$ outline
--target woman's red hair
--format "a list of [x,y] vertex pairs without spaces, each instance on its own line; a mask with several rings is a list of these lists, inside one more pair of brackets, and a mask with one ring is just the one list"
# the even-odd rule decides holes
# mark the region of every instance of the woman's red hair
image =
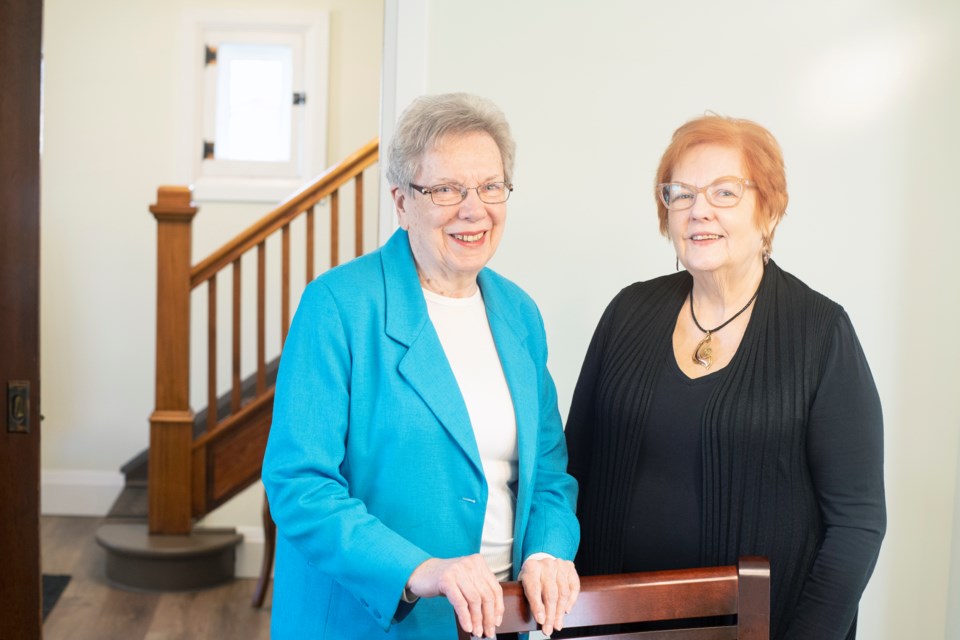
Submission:
[[[757,193],[756,224],[762,230],[765,241],[765,251],[770,252],[774,232],[786,211],[788,200],[784,162],[779,144],[769,131],[755,122],[715,115],[706,115],[689,121],[676,130],[669,145],[662,156],[656,176],[655,185],[672,181],[672,172],[688,151],[699,145],[714,145],[736,149],[740,152],[746,176],[739,176],[750,180],[756,184]],[[661,234],[667,235],[668,227],[667,210],[655,192]]]

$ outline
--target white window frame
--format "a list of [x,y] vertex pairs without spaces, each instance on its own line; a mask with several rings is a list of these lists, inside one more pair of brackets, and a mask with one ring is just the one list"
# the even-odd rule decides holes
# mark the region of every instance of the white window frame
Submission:
[[[297,177],[301,166],[302,130],[305,117],[305,105],[291,105],[293,93],[304,92],[302,39],[292,34],[228,31],[224,32],[209,31],[205,39],[208,46],[216,47],[216,63],[207,65],[204,74],[203,123],[202,140],[216,142],[216,156],[200,163],[200,176],[273,177]],[[221,86],[218,81],[224,79],[221,75],[223,70],[232,60],[225,54],[228,49],[224,45],[238,42],[247,45],[278,45],[290,49],[291,56],[289,93],[283,97],[290,121],[290,136],[285,145],[290,153],[288,161],[239,161],[219,158],[224,142],[219,134],[219,102]]]
[[[195,201],[277,202],[299,190],[323,170],[326,160],[328,87],[329,83],[329,12],[245,11],[192,10],[185,12],[181,61],[182,74],[181,135],[178,163],[178,175],[181,182],[192,184]],[[294,48],[294,91],[306,94],[306,103],[293,107],[292,130],[294,154],[290,163],[263,163],[203,159],[203,143],[213,137],[215,98],[215,70],[204,64],[205,46],[225,41],[259,44],[287,44]],[[297,77],[297,67],[302,68],[301,78]]]

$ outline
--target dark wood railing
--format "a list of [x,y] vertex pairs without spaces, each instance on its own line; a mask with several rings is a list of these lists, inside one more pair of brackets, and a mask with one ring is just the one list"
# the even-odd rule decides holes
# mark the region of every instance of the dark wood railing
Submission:
[[[318,203],[329,197],[330,267],[340,263],[339,231],[341,189],[352,182],[355,237],[354,255],[363,254],[364,172],[378,162],[378,142],[376,138],[204,259],[191,267],[192,222],[197,210],[189,187],[159,187],[156,203],[149,208],[158,222],[156,406],[151,418],[148,482],[148,521],[151,534],[188,534],[194,518],[203,516],[258,479],[273,406],[273,384],[269,381],[266,345],[267,275],[267,239],[279,232],[281,269],[279,287],[281,347],[290,323],[291,289],[291,222],[305,217],[305,282],[315,278],[315,232]],[[206,418],[198,431],[190,404],[190,377],[191,291],[206,285],[207,351]],[[255,371],[252,384],[244,384],[241,358],[242,257],[256,251]],[[226,408],[219,396],[217,338],[226,325],[231,332],[229,401]],[[217,304],[220,275],[229,268],[232,302],[226,323],[221,321]]]

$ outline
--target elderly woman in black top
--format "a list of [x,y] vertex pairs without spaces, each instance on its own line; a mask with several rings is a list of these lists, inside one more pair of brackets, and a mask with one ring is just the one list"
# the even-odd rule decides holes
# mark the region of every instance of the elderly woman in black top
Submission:
[[874,567],[885,530],[881,408],[873,379],[849,318],[843,309],[770,261],[773,234],[787,207],[787,188],[781,152],[771,133],[753,122],[710,115],[690,121],[677,130],[659,165],[656,194],[661,231],[671,240],[684,271],[626,287],[607,307],[591,342],[574,395],[566,430],[572,475],[580,482],[579,514],[583,534],[576,564],[582,575],[734,564],[740,555],[768,556],[772,569],[772,637],[779,640],[841,640],[855,637],[858,601]]

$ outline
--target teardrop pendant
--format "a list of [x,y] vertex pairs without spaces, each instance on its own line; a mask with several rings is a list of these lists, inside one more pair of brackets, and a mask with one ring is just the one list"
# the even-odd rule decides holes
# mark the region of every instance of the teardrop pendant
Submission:
[[693,362],[702,366],[706,369],[710,368],[712,364],[711,332],[708,331],[703,339],[698,343],[693,356]]

